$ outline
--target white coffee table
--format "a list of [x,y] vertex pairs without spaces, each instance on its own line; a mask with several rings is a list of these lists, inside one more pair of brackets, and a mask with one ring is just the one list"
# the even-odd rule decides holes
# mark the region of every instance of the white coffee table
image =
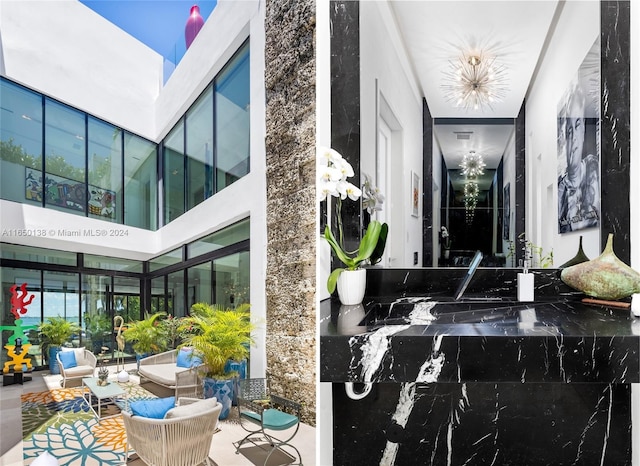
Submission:
[[110,382],[105,386],[98,385],[98,377],[82,378],[83,396],[92,411],[99,420],[117,416],[120,412],[114,414],[101,416],[102,409],[111,405],[116,406],[116,400],[119,398],[125,399],[125,403],[128,403],[127,394],[123,388],[116,382]]

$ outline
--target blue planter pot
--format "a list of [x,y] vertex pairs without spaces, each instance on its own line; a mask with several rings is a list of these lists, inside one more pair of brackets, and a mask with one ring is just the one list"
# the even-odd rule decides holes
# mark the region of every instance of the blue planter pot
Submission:
[[56,355],[60,352],[60,346],[50,346],[48,351],[49,357],[49,364],[50,374],[60,374],[60,371]]
[[[234,371],[238,373],[238,379],[246,379],[247,369],[247,360],[245,359],[239,362],[231,360],[228,360],[225,365],[224,369],[226,373]],[[231,405],[236,406],[237,404],[237,384],[234,383],[233,401]]]
[[222,405],[222,410],[218,419],[226,419],[231,411],[235,383],[234,379],[220,379],[220,380],[209,378],[204,378],[203,385],[204,398],[210,398],[215,397]]
[[139,371],[140,361],[140,360],[150,356],[150,353],[144,353],[142,354],[136,353],[136,360],[137,368]]

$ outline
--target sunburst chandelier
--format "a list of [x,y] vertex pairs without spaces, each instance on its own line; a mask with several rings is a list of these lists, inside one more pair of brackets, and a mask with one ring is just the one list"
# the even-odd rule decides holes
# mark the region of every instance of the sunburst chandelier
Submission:
[[483,160],[482,155],[478,154],[474,151],[470,151],[469,154],[464,154],[462,162],[458,165],[462,168],[461,173],[465,176],[469,178],[474,178],[480,175],[484,174],[484,168],[486,165]]
[[453,102],[456,107],[477,110],[486,107],[492,108],[492,104],[501,101],[505,96],[508,90],[506,83],[506,68],[496,62],[495,57],[490,57],[481,52],[477,54],[464,54],[457,59],[449,62],[449,69],[444,72],[447,81],[442,87],[445,92],[445,99],[449,102]]

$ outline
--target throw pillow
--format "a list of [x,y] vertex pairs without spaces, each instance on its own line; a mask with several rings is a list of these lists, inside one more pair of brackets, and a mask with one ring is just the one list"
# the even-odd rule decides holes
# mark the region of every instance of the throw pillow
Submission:
[[175,397],[170,397],[166,398],[158,398],[134,401],[130,403],[129,406],[133,415],[137,415],[142,417],[160,419],[164,418],[166,412],[175,406]]
[[215,408],[217,404],[217,400],[214,396],[213,398],[204,399],[190,404],[182,405],[173,408],[167,411],[165,415],[165,419],[170,419],[175,418],[186,417],[196,415],[205,411]]
[[177,367],[189,368],[198,366],[203,363],[200,357],[195,355],[192,348],[181,348],[178,353],[176,363]]
[[84,361],[85,351],[85,347],[73,348],[75,347],[63,347],[62,346],[61,351],[66,352],[75,352],[76,362],[80,362]]
[[70,368],[77,367],[77,363],[75,353],[74,351],[61,351],[59,354],[59,358],[62,365],[65,370]]

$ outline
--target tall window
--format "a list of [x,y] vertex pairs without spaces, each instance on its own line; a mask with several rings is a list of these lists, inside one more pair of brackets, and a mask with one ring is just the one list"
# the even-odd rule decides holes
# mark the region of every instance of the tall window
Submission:
[[114,277],[113,300],[113,311],[112,322],[114,316],[118,315],[123,318],[125,323],[139,319],[141,315],[140,282],[139,278],[121,277]]
[[158,199],[157,176],[157,148],[156,144],[129,133],[124,134],[124,145],[125,157],[124,168],[125,180],[124,223],[131,226],[153,230],[158,227],[158,218],[157,211]]
[[150,313],[161,312],[168,312],[168,309],[172,309],[173,307],[171,303],[167,304],[165,289],[165,276],[160,276],[162,277],[155,278],[151,280],[151,309]]
[[96,354],[101,353],[101,348],[105,346],[110,347],[112,336],[111,304],[109,300],[111,291],[113,290],[110,276],[93,274],[82,274],[82,298],[81,302],[82,324],[84,331],[83,345]]
[[122,223],[122,202],[123,198],[122,187],[122,130],[114,126],[100,121],[90,116],[88,122],[88,180],[89,216],[112,222]]
[[[234,56],[189,110],[184,118],[174,127],[165,140],[164,158],[165,224],[172,220],[250,172],[250,86],[249,47],[246,43]],[[187,170],[186,185],[184,173],[185,157]]]
[[164,145],[164,184],[165,200],[164,223],[167,224],[184,213],[185,182],[184,163],[184,124],[182,120],[169,134],[166,139]]
[[[43,276],[43,288],[42,286],[44,317],[45,321],[48,317],[62,317],[69,321],[79,324],[80,313],[79,284],[79,275],[75,273],[44,271]],[[72,336],[71,343],[75,346],[80,346],[80,334]]]
[[214,277],[214,302],[227,307],[234,307],[240,304],[250,302],[250,259],[248,251],[245,251],[219,258],[213,261]]
[[188,269],[188,287],[189,285],[188,302],[189,306],[199,302],[212,303],[212,282],[211,261],[192,267]]
[[0,195],[3,199],[37,205],[42,205],[43,182],[42,169],[42,97],[17,86],[9,82],[2,80],[0,84]]
[[85,143],[85,114],[49,99],[45,99],[45,176],[44,189],[46,206],[69,213],[83,214],[86,212],[87,196],[85,181],[86,152]]
[[188,205],[186,209],[191,209],[201,202],[213,195],[213,168],[214,164],[213,155],[213,93],[210,86],[188,112],[186,116],[186,149],[188,173],[187,194]]
[[248,45],[242,48],[216,79],[215,83],[216,147],[216,171],[217,191],[221,190],[243,176],[249,173],[250,166],[250,120],[249,115],[250,89],[249,48]]
[[189,315],[189,311],[185,307],[185,294],[184,271],[180,269],[180,271],[172,273],[168,275],[168,303],[169,305],[167,311],[175,317]]

